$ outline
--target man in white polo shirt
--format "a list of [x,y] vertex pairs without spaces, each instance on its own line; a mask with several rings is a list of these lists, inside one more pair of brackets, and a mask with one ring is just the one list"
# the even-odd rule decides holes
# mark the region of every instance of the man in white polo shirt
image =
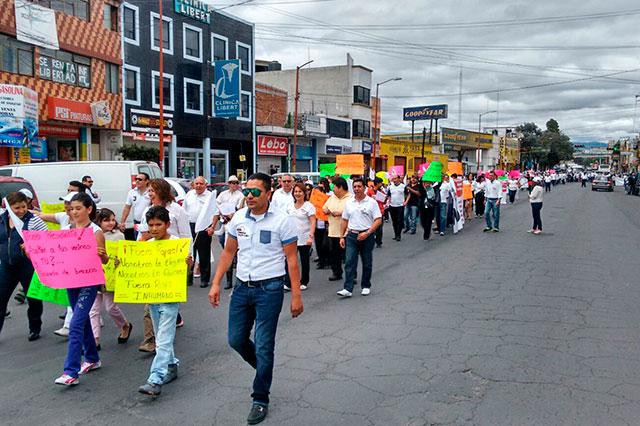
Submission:
[[357,271],[358,257],[362,258],[362,267],[361,294],[365,296],[370,294],[372,270],[372,255],[375,242],[375,230],[382,225],[382,215],[376,201],[365,194],[365,184],[362,178],[356,178],[353,182],[354,198],[347,201],[342,216],[341,235],[345,235],[340,241],[340,245],[346,249],[345,262],[345,277],[344,288],[336,293],[342,297],[351,297],[353,290]]
[[[215,309],[220,304],[220,282],[230,266],[237,251],[237,268],[236,281],[229,306],[228,339],[230,346],[239,353],[246,362],[257,370],[253,385],[253,405],[247,419],[248,424],[259,424],[267,415],[273,371],[275,339],[279,315],[283,304],[285,276],[285,258],[287,263],[291,290],[291,315],[295,318],[303,312],[297,249],[297,229],[288,215],[270,207],[271,177],[263,173],[256,173],[250,177],[243,192],[247,206],[236,213],[226,227],[228,237],[217,268],[209,295],[210,302]],[[255,322],[254,342],[249,338]]]
[[136,175],[136,188],[130,190],[127,197],[120,222],[120,229],[123,233],[125,230],[125,223],[133,207],[134,237],[137,235],[136,225],[140,224],[144,212],[147,207],[150,206],[151,202],[147,192],[150,179],[148,173],[141,172]]
[[[483,231],[487,232],[491,231],[495,232],[499,232],[500,210],[500,201],[502,197],[502,183],[496,179],[496,175],[494,171],[491,171],[488,182],[485,183],[485,190],[484,188],[486,202],[485,211],[485,216],[486,226]],[[493,213],[493,224],[491,217]]]
[[294,180],[291,175],[285,174],[281,178],[282,187],[274,191],[271,202],[271,207],[276,208],[280,210],[285,213],[289,212],[288,211],[289,207],[293,206],[294,202],[293,193],[293,186]]

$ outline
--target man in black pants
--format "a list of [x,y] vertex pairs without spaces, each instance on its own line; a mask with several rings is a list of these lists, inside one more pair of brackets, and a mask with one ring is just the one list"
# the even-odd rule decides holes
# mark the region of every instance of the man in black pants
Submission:
[[[193,238],[193,249],[197,256],[199,266],[199,270],[194,271],[193,278],[200,278],[201,282],[200,287],[204,288],[208,286],[211,278],[211,246],[212,238],[207,231],[207,227],[211,224],[214,214],[214,209],[210,208],[215,206],[215,199],[211,200],[212,193],[206,189],[207,182],[204,177],[199,176],[192,183],[193,189],[186,194],[183,206],[188,215],[191,233]],[[210,217],[200,218],[200,214],[205,214],[208,209]]]

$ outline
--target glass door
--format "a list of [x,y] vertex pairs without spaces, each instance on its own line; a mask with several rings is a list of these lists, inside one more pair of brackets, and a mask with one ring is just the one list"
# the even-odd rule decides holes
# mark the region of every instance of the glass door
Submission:
[[228,151],[224,150],[211,150],[211,156],[209,165],[211,173],[211,183],[225,183],[229,175]]

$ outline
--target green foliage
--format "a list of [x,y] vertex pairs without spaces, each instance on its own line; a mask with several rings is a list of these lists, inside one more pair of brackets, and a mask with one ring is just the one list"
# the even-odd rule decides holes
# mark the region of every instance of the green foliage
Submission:
[[522,133],[521,146],[522,159],[525,161],[532,160],[541,168],[550,168],[562,161],[573,159],[573,147],[568,136],[561,132],[558,122],[551,118],[546,124],[547,130],[543,131],[534,123],[525,123],[516,129]]
[[556,133],[560,133],[559,125],[557,121],[554,119],[549,119],[551,120],[547,121],[546,126],[548,132]]
[[291,113],[288,113],[287,120],[284,126],[284,128],[293,128],[293,117]]
[[118,149],[118,154],[122,155],[123,159],[129,161],[150,161],[158,163],[159,157],[159,149],[155,148],[147,148],[142,146],[136,145],[124,145]]

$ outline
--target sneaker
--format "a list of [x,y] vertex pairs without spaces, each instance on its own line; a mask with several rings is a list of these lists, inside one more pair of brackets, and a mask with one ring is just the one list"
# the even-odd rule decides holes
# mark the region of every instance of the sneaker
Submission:
[[178,377],[178,365],[176,364],[169,364],[168,367],[167,374],[164,379],[163,381],[163,385],[171,382],[177,379]]
[[485,227],[483,230],[483,232],[490,232],[492,229],[488,227]]
[[540,230],[535,230],[537,231],[533,231],[533,234],[537,235],[541,234],[542,231]]
[[266,417],[268,413],[268,406],[263,405],[254,403],[251,409],[246,422],[250,425],[255,425],[261,423]]
[[69,329],[66,327],[62,327],[59,329],[54,331],[54,335],[55,334],[62,337],[68,337],[69,335]]
[[495,233],[500,232],[499,229],[500,228],[493,228],[492,231],[493,232]]
[[337,281],[342,280],[342,276],[339,276],[333,275],[328,278],[329,281]]
[[444,232],[440,232],[439,234],[440,236],[444,236],[446,234]]
[[184,326],[185,324],[184,320],[183,319],[179,313],[177,319],[176,324],[176,328],[180,328]]
[[101,361],[93,362],[88,362],[84,361],[86,362],[82,362],[79,374],[82,375],[89,373],[91,371],[101,368]]
[[33,341],[38,340],[40,337],[40,333],[38,332],[30,332],[29,336],[28,337],[28,341],[32,342]]
[[287,292],[291,290],[291,288],[289,286],[285,285],[284,286],[284,291],[288,291]]
[[146,383],[145,385],[139,387],[138,392],[146,395],[153,396],[157,396],[161,394],[161,385],[157,384]]
[[77,385],[79,382],[79,378],[70,376],[71,375],[64,374],[54,380],[54,383],[59,385],[70,386]]
[[337,292],[337,294],[338,296],[348,298],[348,297],[352,297],[352,292],[349,291],[345,289],[343,289]]
[[370,288],[363,288],[361,291],[361,295],[364,296],[370,295]]
[[300,288],[302,291],[307,290],[308,286],[303,284],[302,285],[301,283]]

